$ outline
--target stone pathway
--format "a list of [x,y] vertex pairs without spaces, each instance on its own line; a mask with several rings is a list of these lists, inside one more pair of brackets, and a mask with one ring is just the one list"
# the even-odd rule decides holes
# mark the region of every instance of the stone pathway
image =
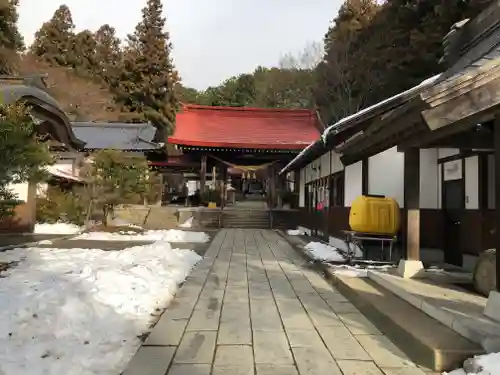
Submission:
[[307,267],[302,257],[276,232],[268,230],[223,229],[217,234],[203,260],[192,273],[133,360],[124,375],[350,375],[425,375],[424,371],[417,367],[350,303],[318,274]]

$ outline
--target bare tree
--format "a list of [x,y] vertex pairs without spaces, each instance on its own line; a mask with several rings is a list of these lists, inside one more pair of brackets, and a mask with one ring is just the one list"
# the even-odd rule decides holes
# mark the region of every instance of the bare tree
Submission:
[[312,70],[316,68],[321,61],[323,57],[323,53],[324,47],[321,42],[309,42],[304,48],[301,52],[295,54],[293,53],[288,53],[282,56],[279,62],[279,68],[284,69],[291,69]]
[[316,97],[316,102],[325,118],[330,122],[335,122],[364,108],[369,102],[370,95],[380,80],[371,72],[363,71],[362,67],[363,65],[362,56],[357,56],[356,51],[353,45],[353,36],[351,35],[347,38],[337,39],[331,38],[323,60],[318,65],[316,71],[317,87],[315,95]]

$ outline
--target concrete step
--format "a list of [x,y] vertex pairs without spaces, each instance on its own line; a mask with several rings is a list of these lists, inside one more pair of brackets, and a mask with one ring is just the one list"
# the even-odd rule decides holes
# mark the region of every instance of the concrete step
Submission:
[[477,344],[470,341],[413,306],[386,289],[367,278],[359,278],[334,275],[330,268],[326,268],[325,274],[335,287],[347,298],[386,335],[417,364],[438,372],[447,371],[462,367],[463,361],[477,354],[483,353],[483,349]]
[[228,210],[223,213],[222,223],[223,227],[228,228],[238,228],[259,229],[270,228],[270,223],[269,214],[264,211],[250,211],[236,210],[232,211]]

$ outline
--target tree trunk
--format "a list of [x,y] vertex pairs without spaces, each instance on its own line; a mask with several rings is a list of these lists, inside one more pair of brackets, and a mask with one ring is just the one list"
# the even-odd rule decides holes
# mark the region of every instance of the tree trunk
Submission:
[[109,206],[105,205],[103,207],[103,220],[102,224],[105,226],[109,225],[108,224],[108,207]]

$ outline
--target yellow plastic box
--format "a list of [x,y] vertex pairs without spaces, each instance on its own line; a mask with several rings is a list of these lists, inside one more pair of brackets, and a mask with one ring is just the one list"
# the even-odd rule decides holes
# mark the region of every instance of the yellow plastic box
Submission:
[[357,232],[378,234],[381,235],[395,235],[400,228],[400,207],[394,199],[381,196],[358,196],[352,203],[349,218],[349,224],[352,230]]

